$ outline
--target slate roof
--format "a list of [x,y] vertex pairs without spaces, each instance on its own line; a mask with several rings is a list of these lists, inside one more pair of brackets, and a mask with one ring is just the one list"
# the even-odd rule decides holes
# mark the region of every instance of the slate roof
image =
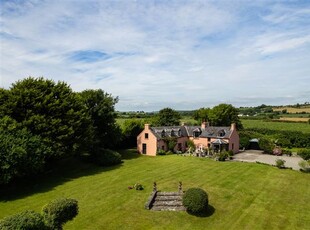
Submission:
[[[156,139],[161,139],[162,137],[169,137],[173,136],[178,137],[187,137],[187,133],[184,127],[185,126],[164,126],[162,127],[152,127],[150,128],[155,136],[158,138]],[[164,136],[163,135],[164,133]]]
[[[221,127],[211,126],[207,127],[204,129],[201,128],[201,126],[163,126],[161,127],[152,127],[150,128],[155,136],[159,139],[163,138],[164,137],[169,137],[173,136],[178,137],[186,137],[193,136],[194,131],[195,132],[199,132],[199,137],[208,138],[229,138],[229,135],[230,137],[232,130],[231,132],[230,127]],[[162,135],[164,134],[165,136]]]

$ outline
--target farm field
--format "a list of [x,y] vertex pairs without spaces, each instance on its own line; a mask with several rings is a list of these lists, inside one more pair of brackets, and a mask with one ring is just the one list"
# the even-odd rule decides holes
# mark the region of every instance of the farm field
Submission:
[[305,122],[307,123],[310,118],[308,117],[309,118],[305,117],[280,117],[280,120],[286,121],[301,122]]
[[[174,155],[158,157],[138,156],[133,149],[122,152],[125,157],[123,164],[115,167],[103,168],[72,160],[64,163],[55,173],[22,188],[15,188],[11,191],[1,191],[0,196],[0,219],[8,215],[27,209],[31,209],[39,212],[44,204],[58,197],[70,197],[79,200],[79,214],[75,219],[65,225],[63,229],[181,229],[233,229],[307,229],[310,225],[310,185],[309,181],[310,175],[290,170],[281,170],[274,167],[252,163],[230,162],[217,162],[212,160],[192,157],[185,157]],[[176,191],[178,187],[178,182],[182,181],[185,190],[191,187],[200,187],[207,191],[209,195],[210,210],[207,216],[202,217],[192,216],[185,212],[160,212],[145,210],[144,205],[152,190],[153,181],[157,181],[158,189],[164,191]],[[138,182],[145,186],[144,191],[129,190],[128,187]]]
[[285,107],[273,108],[273,111],[280,111],[280,112],[286,109],[288,113],[301,113],[303,112],[310,113],[310,106],[302,106],[304,107],[297,108],[289,107]]
[[306,133],[310,133],[310,125],[307,123],[296,123],[276,122],[269,122],[261,120],[251,120],[241,119],[242,125],[243,123],[244,128],[263,128],[275,130],[283,130],[296,131],[300,131]]

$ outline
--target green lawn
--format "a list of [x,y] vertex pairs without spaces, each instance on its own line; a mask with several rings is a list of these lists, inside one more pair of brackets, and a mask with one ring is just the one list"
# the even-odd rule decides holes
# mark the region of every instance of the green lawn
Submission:
[[[27,209],[40,211],[42,206],[53,199],[60,197],[70,197],[79,200],[80,213],[73,221],[67,223],[63,229],[308,229],[310,225],[310,174],[289,170],[282,170],[269,166],[252,163],[226,162],[218,162],[208,159],[172,155],[155,157],[138,156],[132,151],[127,151],[125,160],[122,165],[105,169],[76,161],[65,162],[55,175],[46,176],[43,180],[32,181],[31,185],[9,191],[2,191],[0,198],[0,219],[8,215]],[[176,191],[178,187],[178,182],[182,180],[184,189],[192,187],[200,187],[208,192],[211,209],[208,217],[199,217],[190,215],[185,212],[157,212],[144,209],[144,205],[152,189],[152,185],[155,180],[158,185],[158,189],[165,191]],[[146,186],[144,191],[128,190],[127,186],[132,186],[136,181]]]
[[241,120],[244,127],[245,128],[263,128],[275,130],[281,130],[296,131],[300,131],[306,133],[310,133],[310,124],[306,123],[297,123],[277,122],[269,122],[261,120],[251,120],[243,119]]

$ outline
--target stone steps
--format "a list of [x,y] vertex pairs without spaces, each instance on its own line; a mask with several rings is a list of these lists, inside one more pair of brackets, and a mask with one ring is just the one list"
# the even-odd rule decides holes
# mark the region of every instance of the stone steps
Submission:
[[186,210],[182,203],[182,194],[184,193],[174,192],[157,192],[157,193],[152,204],[151,210],[158,211],[168,210],[169,211],[184,211]]
[[157,211],[186,211],[186,208],[182,206],[155,206],[150,210]]
[[155,199],[155,201],[168,201],[173,200],[178,201],[182,201],[182,197],[180,196],[175,196],[171,197],[170,195],[170,197],[164,196],[157,196]]

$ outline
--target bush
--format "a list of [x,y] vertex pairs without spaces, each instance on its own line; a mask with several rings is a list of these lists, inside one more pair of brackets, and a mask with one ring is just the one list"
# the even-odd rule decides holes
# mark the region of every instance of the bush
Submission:
[[119,164],[122,162],[121,157],[121,156],[118,152],[107,149],[102,149],[99,151],[96,152],[98,153],[95,153],[93,158],[94,162],[95,163],[102,166],[109,166]]
[[225,151],[224,151],[220,153],[219,156],[218,160],[220,161],[224,161],[229,157],[229,153]]
[[143,185],[139,184],[140,183],[136,183],[134,186],[135,189],[138,190],[143,190],[144,189]]
[[157,155],[166,155],[166,152],[163,150],[159,150],[157,153]]
[[187,190],[183,196],[183,200],[182,201],[185,208],[186,206],[187,211],[191,213],[197,213],[195,214],[201,213],[207,210],[208,206],[208,195],[203,189],[199,188],[191,188]]
[[61,198],[53,201],[43,207],[42,212],[43,210],[43,215],[46,222],[47,226],[53,229],[62,229],[62,225],[66,223],[68,221],[73,219],[78,213],[78,204],[77,200],[73,199],[65,198]]
[[44,220],[42,215],[34,211],[30,211],[28,210],[23,212],[22,212],[8,217],[0,221],[0,229],[3,230],[17,229],[36,230],[40,230],[47,229],[45,225]]
[[282,149],[282,154],[289,155],[287,156],[292,156],[292,151],[287,149]]
[[282,159],[276,159],[276,167],[281,168],[285,168],[285,163],[286,161]]
[[310,149],[305,149],[307,148],[303,149],[302,149],[297,152],[297,154],[303,158],[305,160],[310,160]]
[[298,165],[300,166],[301,170],[302,171],[306,172],[310,172],[310,162],[305,160],[303,160],[299,162]]
[[270,140],[265,138],[261,138],[259,141],[259,145],[262,150],[266,153],[268,154],[272,154],[273,153],[274,145]]

